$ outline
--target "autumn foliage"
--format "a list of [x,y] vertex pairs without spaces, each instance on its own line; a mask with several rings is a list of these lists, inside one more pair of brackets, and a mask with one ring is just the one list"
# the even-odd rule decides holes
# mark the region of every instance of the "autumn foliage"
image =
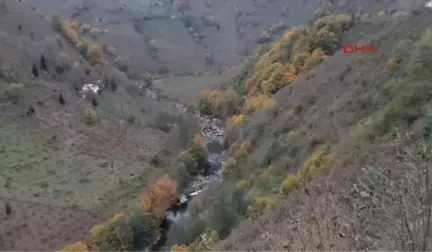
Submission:
[[84,243],[80,242],[76,242],[76,243],[71,244],[60,250],[61,251],[68,251],[72,252],[85,251],[89,251],[88,248],[88,246]]
[[295,81],[300,74],[312,69],[326,59],[328,55],[333,54],[336,49],[340,48],[340,40],[342,33],[352,26],[352,18],[347,15],[329,15],[321,18],[311,27],[297,26],[284,34],[280,40],[276,42],[268,52],[262,55],[255,65],[253,73],[245,83],[245,89],[248,96],[256,96],[262,94],[270,95],[275,93],[282,87]]
[[252,97],[246,100],[245,109],[247,113],[250,113],[259,109],[271,109],[276,107],[277,106],[277,102],[272,98],[265,95],[259,95],[261,96]]
[[80,38],[79,33],[78,35],[77,25],[75,22],[67,21],[63,21],[63,23],[61,29],[62,32],[66,39],[70,42],[75,45],[76,44],[79,42]]
[[95,65],[103,65],[104,63],[104,55],[103,46],[99,44],[93,43],[89,43],[87,50],[87,57],[90,62],[90,64]]
[[80,34],[77,22],[68,21],[66,20],[62,21],[58,15],[53,18],[53,24],[54,28],[58,30],[62,34],[64,38],[72,44],[85,58],[89,60],[90,64],[95,65],[104,65],[104,55],[103,46],[97,43],[93,43],[88,41],[83,37]]
[[198,145],[204,147],[206,146],[206,144],[205,140],[201,135],[197,134],[195,136],[194,134],[194,139],[193,143],[196,145]]
[[239,104],[239,98],[236,92],[232,91],[233,90],[223,91],[209,90],[205,90],[200,93],[199,101],[198,106],[201,113],[206,114],[212,115],[218,117],[225,117],[230,115],[234,113]]
[[152,216],[158,218],[163,218],[165,215],[165,211],[174,203],[178,196],[178,187],[176,182],[167,175],[165,175],[157,180],[149,189],[149,190],[142,195],[140,199],[141,213],[146,216]]
[[235,115],[230,119],[227,121],[226,126],[226,130],[230,130],[234,128],[243,124],[246,120],[246,116],[243,114],[238,114],[240,115]]

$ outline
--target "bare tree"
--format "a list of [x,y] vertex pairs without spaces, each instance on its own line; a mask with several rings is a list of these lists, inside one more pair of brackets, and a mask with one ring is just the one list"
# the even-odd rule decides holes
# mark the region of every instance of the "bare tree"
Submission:
[[[347,195],[349,199],[354,220],[355,232],[365,246],[374,249],[392,249],[408,251],[425,251],[431,248],[431,236],[430,232],[431,222],[431,209],[432,195],[430,181],[431,161],[431,143],[412,139],[411,135],[406,133],[398,134],[397,139],[380,149],[381,158],[375,160],[371,157],[370,164],[362,168],[362,173],[351,187]],[[385,155],[388,159],[382,159]]]

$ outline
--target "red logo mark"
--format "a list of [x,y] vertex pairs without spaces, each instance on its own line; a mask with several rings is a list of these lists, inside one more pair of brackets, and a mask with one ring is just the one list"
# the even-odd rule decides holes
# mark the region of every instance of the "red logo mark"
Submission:
[[364,54],[369,53],[376,53],[377,51],[376,47],[375,46],[371,44],[367,45],[364,44],[360,45],[355,45],[347,44],[349,45],[344,45],[343,50],[344,54],[349,54],[361,52]]

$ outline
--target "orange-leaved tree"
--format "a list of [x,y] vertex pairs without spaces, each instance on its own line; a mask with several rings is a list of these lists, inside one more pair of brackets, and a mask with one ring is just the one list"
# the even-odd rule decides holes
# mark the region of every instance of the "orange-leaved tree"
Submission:
[[174,203],[178,196],[178,187],[177,182],[172,179],[167,175],[165,175],[157,180],[149,189],[148,191],[143,194],[140,198],[141,211],[143,215],[147,216],[150,215],[155,217],[160,218],[164,217],[166,209],[167,209]]
[[85,243],[81,242],[78,242],[68,245],[64,248],[59,251],[89,251],[89,249],[87,245]]

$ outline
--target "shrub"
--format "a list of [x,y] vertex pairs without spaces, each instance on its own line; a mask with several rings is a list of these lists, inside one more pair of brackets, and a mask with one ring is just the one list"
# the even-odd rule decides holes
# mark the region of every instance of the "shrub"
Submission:
[[233,116],[232,121],[233,124],[236,125],[240,125],[245,122],[245,116],[242,114],[237,115]]
[[303,37],[307,35],[308,34],[305,28],[306,27],[300,26],[294,26],[291,30],[285,33],[282,38],[282,41],[294,41],[301,37]]
[[59,32],[63,32],[62,31],[63,22],[60,16],[56,14],[52,16],[51,24],[53,29]]
[[44,54],[41,54],[40,59],[40,66],[41,70],[47,72],[48,70],[47,63],[46,65],[46,60]]
[[131,226],[128,222],[124,221],[117,221],[115,222],[109,223],[105,229],[103,229],[101,233],[94,237],[92,237],[92,247],[96,247],[98,251],[130,251],[134,249],[133,245],[134,239],[134,234],[133,230]]
[[110,221],[110,222],[114,222],[122,219],[128,216],[123,212],[120,213],[118,213],[113,216]]
[[115,92],[116,92],[118,87],[116,78],[115,77],[111,77],[110,82],[110,86],[112,91]]
[[70,61],[71,63],[70,57],[66,52],[62,51],[59,54],[59,59],[62,67],[65,68],[69,68],[70,66]]
[[235,115],[230,119],[227,122],[226,126],[226,130],[231,130],[245,123],[246,119],[245,115],[243,114],[238,114],[240,115]]
[[295,189],[297,189],[300,184],[300,180],[299,176],[295,175],[290,175],[284,180],[281,186],[280,191],[281,194],[287,195],[292,191]]
[[233,208],[228,199],[222,195],[215,199],[215,205],[211,209],[209,216],[209,229],[216,231],[219,237],[223,239],[228,236],[232,228],[236,226],[239,220],[239,218]]
[[246,140],[241,142],[237,142],[234,144],[232,146],[229,151],[229,155],[239,160],[245,158],[252,149],[252,141],[249,139]]
[[283,75],[283,83],[288,84],[289,84],[296,80],[298,76],[297,77],[297,72],[295,66],[291,64],[288,64],[286,68],[286,70]]
[[63,36],[71,43],[75,45],[80,41],[80,37],[78,33],[78,28],[76,23],[68,21],[63,21],[61,25],[61,26],[60,30]]
[[194,143],[185,151],[181,152],[177,160],[178,162],[183,164],[190,175],[196,175],[207,167],[208,159],[209,154],[204,140],[200,135],[195,135]]
[[4,96],[5,94],[6,98],[14,102],[17,102],[22,96],[24,92],[24,85],[21,83],[12,83],[8,85],[8,86],[4,91]]
[[200,97],[198,107],[201,113],[206,114],[212,115],[220,118],[229,116],[235,113],[240,101],[238,96],[236,92],[231,90],[227,91],[207,91],[209,90],[200,92]]
[[271,197],[255,196],[251,200],[247,210],[247,216],[250,218],[255,218],[262,214],[265,210],[269,210],[272,209],[277,201],[277,197]]
[[236,190],[238,190],[242,191],[248,188],[249,186],[249,182],[246,180],[239,180],[241,181],[237,182],[236,186]]
[[313,41],[313,47],[318,48],[322,48],[323,52],[330,55],[334,53],[340,46],[340,34],[339,36],[336,32],[329,31],[329,27],[323,27],[317,31],[314,36]]
[[407,68],[408,73],[410,78],[416,80],[430,80],[432,77],[432,72],[429,70],[432,69],[432,29],[426,29],[426,30],[416,45],[408,63]]
[[194,135],[193,144],[198,145],[204,147],[206,147],[206,142],[204,138],[200,135],[198,134],[196,134]]
[[198,166],[198,168],[203,169],[207,166],[208,160],[208,156],[209,154],[205,144],[194,144],[187,150],[196,162]]
[[97,120],[97,115],[95,110],[91,109],[86,109],[84,116],[84,119],[87,124],[90,125],[94,124]]
[[76,252],[81,251],[89,251],[89,250],[88,246],[84,243],[81,242],[77,242],[70,245],[68,245],[64,248],[59,251],[63,251]]
[[256,96],[260,94],[272,94],[276,92],[285,85],[293,82],[301,72],[309,70],[313,68],[323,61],[329,54],[333,54],[336,49],[340,47],[340,39],[343,32],[347,30],[354,24],[350,15],[328,15],[317,20],[311,30],[302,26],[293,27],[290,31],[285,33],[280,40],[275,43],[269,51],[260,56],[259,60],[255,64],[253,72],[245,82],[245,89],[248,96]]
[[235,169],[237,165],[237,161],[236,159],[232,157],[228,157],[228,159],[223,163],[222,170],[222,174],[224,178],[229,178],[233,176],[235,172]]
[[326,146],[321,148],[320,148],[313,153],[310,158],[306,161],[301,169],[300,168],[299,174],[301,181],[301,182],[306,181],[308,181],[316,178],[323,172],[328,168],[328,162],[329,160],[330,148]]
[[220,236],[216,230],[209,230],[199,236],[200,237],[188,246],[191,252],[192,251],[211,251],[211,247],[220,240]]
[[393,73],[396,69],[397,63],[397,59],[394,57],[392,57],[387,61],[386,66],[386,70],[391,73]]
[[114,218],[109,221],[96,233],[89,238],[87,242],[91,248],[91,251],[140,251],[152,244],[156,238],[157,228],[153,219],[147,216],[143,216],[139,213],[134,213],[127,215],[119,215],[120,218]]
[[402,40],[397,43],[393,49],[392,54],[396,59],[397,61],[402,60],[407,60],[410,56],[413,45],[411,41],[407,40]]
[[190,251],[190,248],[188,246],[184,245],[174,245],[170,250],[170,251],[175,252],[185,252]]
[[176,182],[167,175],[165,175],[157,180],[149,189],[148,191],[143,194],[140,198],[141,213],[145,216],[153,216],[157,218],[163,218],[165,215],[165,211],[174,203],[178,196],[178,186]]
[[245,107],[246,113],[251,113],[259,109],[272,109],[276,107],[277,105],[276,101],[270,97],[264,95],[260,95],[262,96],[253,97],[246,100],[246,109]]
[[323,49],[319,47],[320,48],[316,48],[312,53],[310,58],[308,58],[304,66],[305,71],[306,70],[310,70],[312,69],[324,61],[328,57],[325,53]]
[[126,121],[132,124],[134,124],[136,121],[136,117],[134,115],[130,114],[126,117]]
[[106,227],[102,224],[98,224],[98,225],[93,226],[91,230],[90,229],[91,236],[98,236],[105,228]]
[[81,40],[79,40],[75,45],[78,51],[83,57],[87,58],[89,43],[87,40],[83,39]]
[[274,138],[270,138],[272,139],[266,139],[266,143],[262,146],[264,147],[263,151],[264,155],[263,158],[260,163],[263,164],[268,165],[272,162],[275,162],[285,150],[284,146],[276,139]]
[[151,245],[156,240],[158,233],[158,228],[152,219],[146,216],[142,216],[140,213],[136,213],[125,219],[131,227],[133,232],[133,245],[134,251],[140,250],[141,251]]
[[327,27],[329,31],[333,32],[339,35],[345,31],[346,31],[354,25],[354,21],[351,16],[343,14],[339,14],[337,15],[331,15],[323,17],[317,20],[314,24],[314,28],[317,32],[319,30],[323,27]]
[[[268,94],[275,92],[287,82],[283,81],[285,71],[286,73],[292,66],[288,65],[291,57],[294,45],[297,48],[294,50],[299,50],[304,47],[307,52],[308,41],[304,40],[300,41],[309,35],[307,31],[304,27],[295,27],[283,35],[282,39],[277,42],[270,50],[261,56],[254,66],[254,70],[251,76],[245,83],[245,88],[248,95],[255,95],[263,93]],[[298,39],[300,42],[296,43]]]
[[270,95],[274,93],[278,90],[285,84],[283,80],[284,80],[284,73],[290,69],[288,68],[292,65],[285,66],[280,63],[274,63],[272,66],[274,67],[271,72],[270,76],[265,80],[261,82],[260,87],[261,91],[265,94]]
[[[310,38],[305,36],[303,37],[301,37],[294,41],[291,48],[291,55],[290,59],[292,63],[297,63],[297,65],[303,61],[301,57],[299,58],[300,62],[298,63],[293,61],[300,56],[297,55],[300,55],[309,54],[310,51],[312,51],[310,40]],[[301,69],[301,65],[295,68],[300,69]]]
[[155,124],[156,128],[162,131],[166,132],[170,132],[171,130],[171,123],[172,119],[169,113],[165,112],[166,111],[163,111],[159,112],[155,119]]
[[103,46],[98,44],[91,43],[88,45],[87,54],[88,55],[86,55],[91,65],[98,65],[103,66],[104,64],[104,57]]
[[194,175],[198,174],[200,170],[197,162],[191,154],[191,153],[187,151],[182,151],[179,156],[178,161],[182,163],[186,169],[189,174]]

